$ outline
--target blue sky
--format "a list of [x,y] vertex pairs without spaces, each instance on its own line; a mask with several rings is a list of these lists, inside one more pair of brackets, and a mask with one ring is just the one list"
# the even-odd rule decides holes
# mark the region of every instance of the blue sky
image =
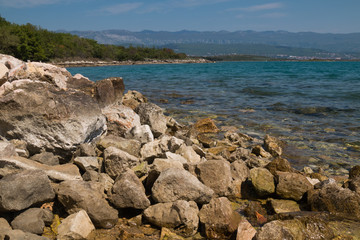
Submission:
[[229,31],[246,30],[262,31],[273,30],[284,30],[292,32],[310,31],[315,32],[343,33],[360,32],[360,0],[289,0],[285,1],[257,0],[138,0],[25,0],[0,0],[0,15],[9,21],[20,24],[29,23],[51,30],[94,30],[121,29],[133,31],[150,30],[160,31],[158,30],[174,31],[185,30],[214,31],[225,30]]

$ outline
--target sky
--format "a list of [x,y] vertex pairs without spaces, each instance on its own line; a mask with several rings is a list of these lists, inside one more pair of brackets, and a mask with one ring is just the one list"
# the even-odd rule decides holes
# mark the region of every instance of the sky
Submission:
[[119,29],[133,31],[151,30],[156,31],[176,31],[185,30],[208,31],[239,31],[243,30],[264,31],[275,31],[282,30],[292,32],[347,33],[360,32],[360,0],[263,0],[134,0],[9,0],[0,0],[0,15],[8,21],[19,24],[29,23],[52,31],[61,30],[82,30],[86,31],[95,30]]

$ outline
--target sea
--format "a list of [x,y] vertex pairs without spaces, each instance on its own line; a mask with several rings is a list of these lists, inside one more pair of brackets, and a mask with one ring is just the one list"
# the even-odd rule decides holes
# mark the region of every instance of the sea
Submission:
[[316,170],[320,167],[329,174],[346,174],[353,165],[360,165],[360,62],[224,62],[197,64],[158,64],[67,68],[73,74],[79,73],[94,81],[109,77],[123,77],[126,90],[136,90],[142,93],[151,101],[164,108],[166,114],[172,116],[180,123],[192,123],[201,118],[210,117],[214,119],[219,126],[236,126],[240,132],[256,137],[262,138],[266,133],[277,137],[285,142],[285,157],[298,169],[308,166]]

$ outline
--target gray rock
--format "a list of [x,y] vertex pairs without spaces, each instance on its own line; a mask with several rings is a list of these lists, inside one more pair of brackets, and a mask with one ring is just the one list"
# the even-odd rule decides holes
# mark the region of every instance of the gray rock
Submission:
[[150,206],[150,202],[146,196],[144,187],[138,178],[132,170],[128,170],[121,174],[116,180],[112,188],[111,194],[109,196],[111,203],[117,208],[126,208],[145,209]]
[[140,103],[135,110],[136,113],[140,116],[140,120],[141,124],[145,125],[145,124],[149,125],[154,135],[154,137],[158,137],[166,132],[167,128],[167,119],[165,115],[163,114],[163,110],[158,106],[152,103]]
[[184,141],[175,137],[171,136],[172,137],[165,135],[161,137],[161,138],[146,144],[141,148],[141,155],[144,160],[152,160],[155,158],[161,158],[165,156],[166,152],[170,152],[174,153],[176,151],[184,145]]
[[231,163],[231,171],[232,177],[236,183],[237,182],[240,183],[240,184],[245,181],[250,177],[250,171],[245,162],[241,160],[237,160]]
[[103,107],[114,104],[118,104],[121,103],[125,86],[121,77],[112,77],[110,78],[103,79],[101,80],[96,82],[95,85],[95,96],[101,107]]
[[105,167],[105,171],[110,177],[114,179],[122,173],[128,169],[129,169],[139,164],[140,162],[138,158],[134,156],[129,154],[126,152],[114,147],[110,147],[106,149],[105,148],[104,155],[105,159],[104,163]]
[[219,197],[224,196],[228,196],[235,195],[235,190],[233,184],[232,176],[231,174],[230,163],[226,161],[216,160],[209,160],[204,162],[197,165],[197,169],[194,171],[197,173],[199,180],[214,191],[215,195]]
[[191,237],[197,232],[199,221],[198,215],[199,211],[196,203],[192,201],[188,202],[183,200],[179,200],[174,202],[168,203],[159,203],[151,206],[144,211],[144,216],[146,220],[155,225],[159,227],[163,227],[170,228],[174,229],[174,232],[184,237]]
[[8,175],[4,177],[0,180],[0,211],[19,211],[27,208],[35,204],[40,204],[40,203],[53,200],[55,198],[55,194],[50,184],[50,180],[48,179],[47,175],[40,171],[33,171],[29,170],[14,174]]
[[158,178],[155,182],[152,188],[152,195],[153,199],[157,202],[173,202],[179,200],[194,201],[200,204],[209,202],[214,193],[212,189],[208,187],[203,184],[194,176],[190,173],[185,170],[178,169],[174,168],[170,168],[162,172]]
[[277,214],[282,213],[292,212],[296,212],[300,211],[299,204],[298,206],[297,202],[291,200],[275,199],[270,199],[269,201],[268,199],[268,204],[269,204],[273,212]]
[[260,197],[264,197],[269,195],[275,192],[274,176],[266,169],[264,168],[254,168],[250,170],[250,176],[252,184],[254,187],[256,192]]
[[15,146],[11,143],[7,141],[0,141],[0,158],[5,157],[17,156],[18,155],[16,151]]
[[62,220],[61,224],[58,226],[57,231],[58,229],[58,234],[57,239],[62,240],[79,240],[86,239],[88,236],[95,228],[88,215],[85,210],[81,210],[78,212],[70,215],[66,218]]
[[195,151],[191,146],[182,145],[176,152],[178,154],[184,157],[187,161],[187,162],[192,163],[197,163],[201,162],[201,158]]
[[54,181],[75,180],[80,180],[81,176],[78,169],[75,165],[71,164],[67,164],[52,166],[47,165],[38,163],[34,161],[25,158],[17,157],[12,157],[10,158],[0,158],[0,165],[4,167],[0,169],[1,170],[8,168],[22,170],[39,170],[45,173],[48,177]]
[[39,163],[52,166],[59,165],[59,157],[54,155],[53,153],[49,152],[41,152],[41,153],[33,155],[30,159],[34,161],[39,162]]
[[29,232],[35,234],[42,234],[45,226],[51,224],[53,219],[53,214],[50,210],[46,209],[35,208],[31,208],[20,214],[11,222],[11,227],[12,225],[13,229],[17,229],[21,230],[25,232]]
[[142,103],[147,103],[148,101],[146,97],[138,91],[130,90],[125,94],[124,95],[122,101],[123,105],[124,105],[131,108],[131,109],[135,110],[138,105]]
[[80,181],[64,181],[59,184],[56,189],[57,194],[59,202],[63,205],[66,211],[70,214],[75,213],[82,209],[86,211],[89,216],[96,227],[103,228],[112,228],[116,223],[118,219],[118,212],[108,204],[104,197],[100,183]]
[[307,191],[313,188],[312,184],[308,181],[306,177],[300,174],[296,173],[281,172],[277,172],[278,178],[278,183],[276,189],[276,194],[280,197],[286,199],[292,199],[296,201],[300,200]]
[[131,139],[135,139],[139,141],[139,142],[143,144],[154,141],[154,137],[149,125],[142,125],[140,126],[134,126],[130,131],[126,133],[126,137]]
[[0,238],[4,239],[17,240],[49,240],[49,238],[45,237],[39,236],[35,234],[30,233],[21,231],[22,230],[6,230],[8,231],[0,232]]
[[29,153],[27,149],[27,143],[23,140],[16,139],[12,139],[10,142],[15,146],[15,151],[17,152],[18,156],[22,157],[27,158],[29,157]]
[[74,163],[82,170],[84,171],[89,170],[95,170],[95,171],[99,169],[100,167],[100,165],[97,157],[88,157],[84,156],[86,157],[77,157],[74,159]]
[[150,167],[150,169],[148,173],[148,176],[146,181],[146,185],[147,189],[151,189],[151,188],[161,172],[165,171],[167,169],[171,168],[184,169],[183,165],[181,162],[167,159],[164,159],[156,158]]
[[187,159],[186,159],[182,156],[181,155],[170,152],[166,152],[165,155],[165,156],[168,160],[175,161],[179,162],[183,164],[187,163]]
[[238,148],[232,153],[231,154],[228,160],[231,162],[233,162],[239,160],[246,161],[244,160],[248,159],[251,153],[251,151],[250,150],[245,148],[240,147]]
[[83,143],[79,145],[77,151],[76,150],[77,155],[75,156],[96,156],[96,153],[94,145],[90,143]]
[[99,177],[99,181],[100,183],[103,187],[105,192],[109,193],[111,190],[113,186],[114,182],[114,180],[108,175],[104,173],[100,173]]
[[204,225],[206,235],[208,239],[228,239],[237,229],[240,221],[240,217],[237,213],[232,210],[230,201],[224,197],[219,198],[213,198],[209,204],[204,204],[199,213],[200,222]]
[[115,147],[130,154],[131,155],[138,157],[140,156],[141,143],[137,140],[133,139],[127,139],[120,137],[112,135],[107,135],[98,142],[97,145],[100,150],[103,150],[110,147]]

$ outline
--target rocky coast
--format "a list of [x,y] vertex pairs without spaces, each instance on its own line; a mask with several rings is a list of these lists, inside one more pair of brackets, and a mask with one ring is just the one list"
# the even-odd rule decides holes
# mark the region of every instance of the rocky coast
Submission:
[[219,128],[212,119],[200,119],[194,124],[181,125],[171,116],[164,115],[163,110],[137,91],[124,92],[125,86],[122,77],[113,77],[94,82],[79,74],[71,75],[66,69],[49,64],[34,62],[23,62],[8,55],[0,55],[0,239],[211,239],[263,240],[270,239],[360,239],[360,166],[353,166],[348,176],[332,177],[305,167],[301,171],[294,169],[283,155],[282,142],[267,134],[263,140],[240,133],[236,128],[230,126]]

